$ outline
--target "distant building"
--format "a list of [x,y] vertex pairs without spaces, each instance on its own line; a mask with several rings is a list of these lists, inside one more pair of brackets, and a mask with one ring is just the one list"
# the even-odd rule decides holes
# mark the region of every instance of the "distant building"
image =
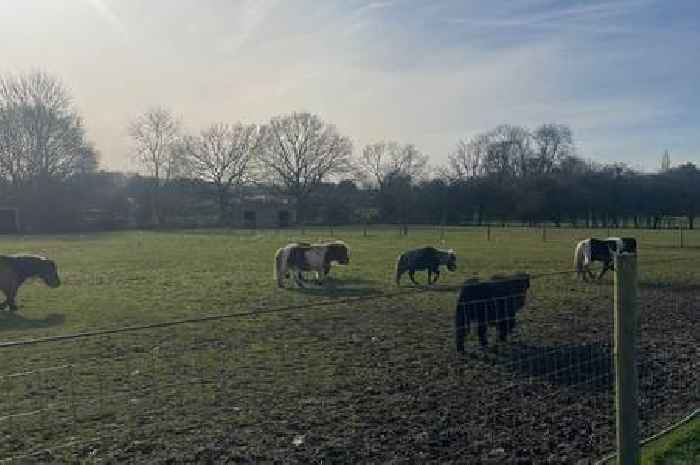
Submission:
[[253,229],[258,228],[284,228],[292,226],[296,223],[296,208],[293,199],[279,196],[264,194],[244,194],[233,202],[232,226],[236,227]]

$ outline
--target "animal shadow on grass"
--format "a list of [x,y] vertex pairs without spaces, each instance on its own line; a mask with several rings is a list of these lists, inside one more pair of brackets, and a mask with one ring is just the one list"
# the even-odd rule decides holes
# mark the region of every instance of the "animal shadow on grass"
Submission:
[[353,279],[338,279],[331,277],[327,277],[321,285],[317,284],[313,281],[307,281],[304,288],[294,287],[288,288],[289,290],[309,295],[333,297],[359,297],[379,295],[383,292],[370,286],[375,282],[369,280],[357,278]]
[[63,325],[65,321],[65,316],[62,314],[48,314],[44,319],[31,319],[25,318],[19,314],[11,312],[6,312],[0,311],[0,331],[14,331],[36,329],[46,328]]
[[613,378],[613,361],[611,348],[605,345],[597,344],[578,344],[543,346],[538,346],[515,342],[494,352],[490,350],[484,358],[494,366],[503,368],[519,377],[530,379],[535,379],[555,385],[574,387],[590,392],[606,390],[612,388]]

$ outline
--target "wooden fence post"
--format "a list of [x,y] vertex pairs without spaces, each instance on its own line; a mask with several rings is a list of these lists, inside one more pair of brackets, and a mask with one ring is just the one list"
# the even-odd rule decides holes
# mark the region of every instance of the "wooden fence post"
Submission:
[[638,318],[637,291],[637,259],[636,254],[630,253],[615,254],[614,295],[614,324],[615,340],[614,355],[616,375],[615,395],[617,435],[618,465],[640,465],[640,446],[638,412],[638,382],[636,365],[637,357],[637,340]]
[[683,226],[681,225],[679,226],[680,240],[680,248],[684,248],[684,235]]

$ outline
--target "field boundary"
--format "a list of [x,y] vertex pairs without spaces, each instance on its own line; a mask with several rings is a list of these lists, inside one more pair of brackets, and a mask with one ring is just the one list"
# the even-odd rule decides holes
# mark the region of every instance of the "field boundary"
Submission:
[[[653,435],[640,441],[640,446],[644,446],[655,441],[660,439],[673,432],[697,418],[700,418],[700,408],[696,408],[695,410],[675,423],[665,428]],[[604,465],[608,464],[617,457],[617,452],[611,452],[595,462],[594,465]]]

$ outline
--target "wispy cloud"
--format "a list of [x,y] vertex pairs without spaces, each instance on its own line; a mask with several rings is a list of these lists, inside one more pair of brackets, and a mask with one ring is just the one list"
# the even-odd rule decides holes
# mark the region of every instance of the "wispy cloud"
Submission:
[[[457,140],[505,123],[533,126],[545,122],[569,123],[578,137],[583,155],[656,167],[660,147],[685,155],[700,152],[697,83],[700,79],[700,34],[693,19],[700,15],[700,4],[692,0],[665,3],[649,0],[574,2],[559,0],[525,0],[516,2],[462,1],[427,2],[350,0],[341,2],[253,0],[201,4],[187,0],[155,0],[148,2],[83,0],[81,9],[70,3],[58,21],[57,8],[39,0],[25,0],[32,6],[17,7],[11,22],[0,12],[0,53],[8,67],[41,66],[60,74],[77,95],[92,135],[110,166],[122,166],[128,144],[123,131],[129,116],[154,103],[172,106],[193,128],[218,120],[264,121],[274,114],[302,109],[320,113],[360,145],[387,138],[414,143],[433,157],[432,164],[442,163]],[[132,38],[127,46],[114,38],[113,29]]]
[[123,38],[125,39],[129,37],[129,33],[127,28],[114,11],[109,2],[109,0],[82,0],[91,6],[99,15],[103,19]]

